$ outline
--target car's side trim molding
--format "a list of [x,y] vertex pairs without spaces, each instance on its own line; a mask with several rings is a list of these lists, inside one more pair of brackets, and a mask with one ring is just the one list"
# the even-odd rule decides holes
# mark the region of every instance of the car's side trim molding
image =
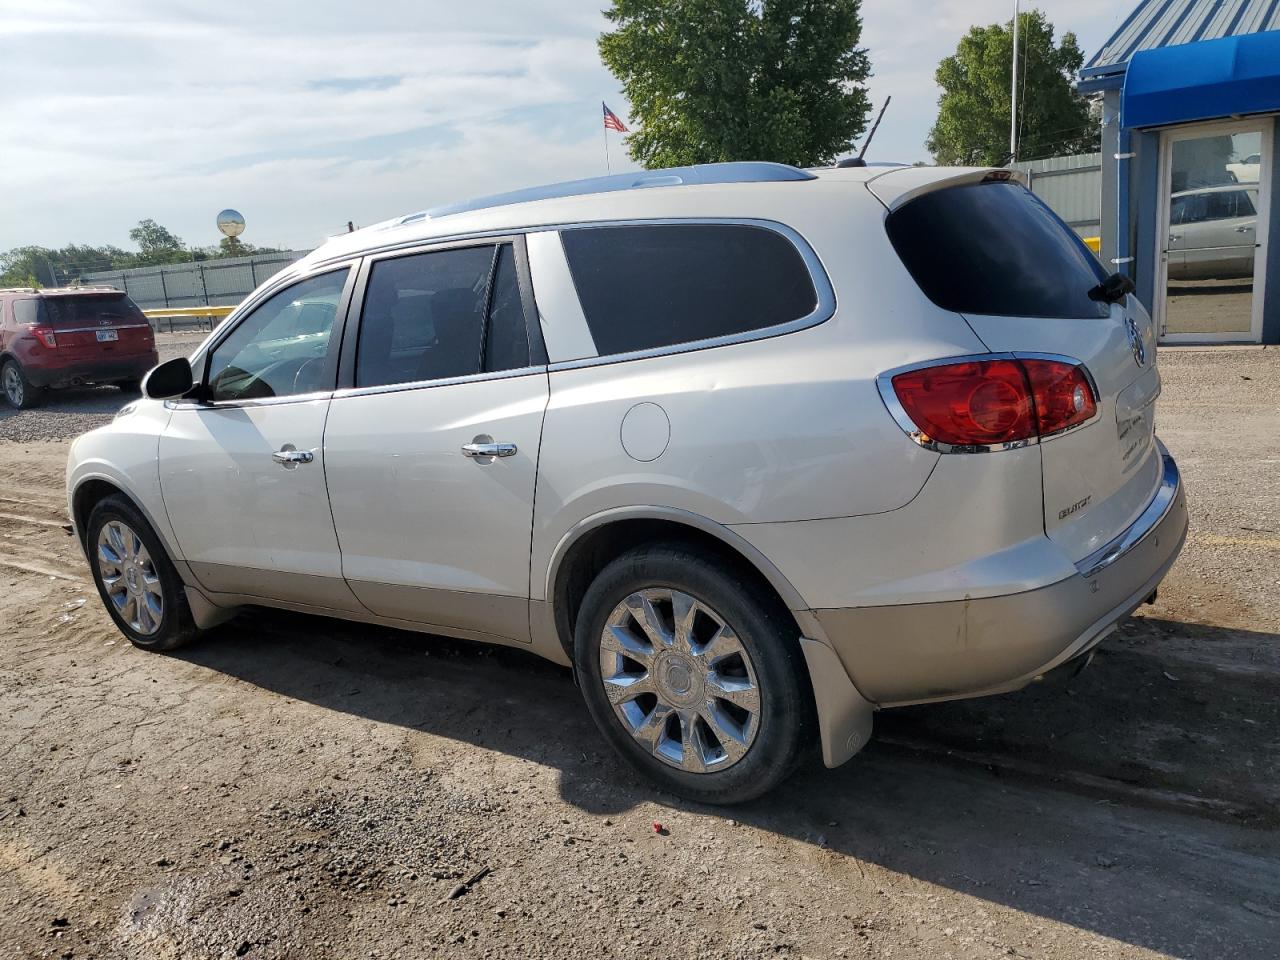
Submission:
[[1163,445],[1157,440],[1158,447],[1163,463],[1161,484],[1153,498],[1134,523],[1118,536],[1098,550],[1076,563],[1077,569],[1082,577],[1090,579],[1112,564],[1118,561],[1144,541],[1161,522],[1173,506],[1181,485],[1180,473],[1174,460]]

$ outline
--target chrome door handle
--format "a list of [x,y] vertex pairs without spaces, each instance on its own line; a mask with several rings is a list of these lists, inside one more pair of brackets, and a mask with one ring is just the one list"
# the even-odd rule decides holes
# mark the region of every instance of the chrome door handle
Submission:
[[1239,226],[1235,228],[1235,232],[1240,233],[1245,233],[1253,231],[1255,228],[1251,226]]
[[277,463],[287,467],[314,462],[314,453],[310,451],[297,450],[287,446],[272,454],[272,459]]
[[517,446],[513,443],[491,442],[470,442],[462,445],[461,449],[464,456],[475,459],[482,458],[504,458],[514,456],[517,452]]

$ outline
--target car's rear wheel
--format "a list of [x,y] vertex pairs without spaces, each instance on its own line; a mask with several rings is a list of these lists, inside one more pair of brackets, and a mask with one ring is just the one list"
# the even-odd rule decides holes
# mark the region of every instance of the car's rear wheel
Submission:
[[760,795],[776,786],[805,758],[814,739],[812,696],[793,618],[754,578],[713,552],[687,545],[640,546],[611,562],[590,586],[580,607],[575,634],[575,664],[589,710],[605,737],[633,766],[671,792],[693,800],[712,803],[738,803]]
[[0,388],[9,404],[16,409],[27,409],[38,405],[43,391],[29,381],[15,360],[9,359],[0,368]]
[[181,580],[155,532],[134,505],[122,496],[114,495],[101,500],[91,512],[86,531],[86,544],[94,579],[107,610],[119,629],[138,648],[161,651],[174,649],[194,639],[196,629]]

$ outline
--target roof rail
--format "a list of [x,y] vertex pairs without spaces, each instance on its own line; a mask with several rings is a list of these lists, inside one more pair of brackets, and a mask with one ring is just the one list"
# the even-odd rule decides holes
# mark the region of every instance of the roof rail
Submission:
[[814,174],[786,164],[756,161],[743,161],[705,164],[642,171],[550,184],[482,197],[436,207],[391,222],[394,226],[484,209],[540,200],[667,186],[765,182],[803,181],[817,179]]

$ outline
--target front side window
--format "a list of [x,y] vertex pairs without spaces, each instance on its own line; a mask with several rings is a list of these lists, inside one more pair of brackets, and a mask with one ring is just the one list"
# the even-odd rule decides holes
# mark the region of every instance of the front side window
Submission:
[[751,225],[686,223],[578,228],[562,231],[561,237],[573,280],[598,353],[603,356],[689,343],[765,329],[807,317],[817,309],[818,296],[810,273],[797,247],[777,231]]
[[515,273],[511,244],[498,244],[429,252],[380,260],[372,266],[362,312],[356,366],[356,387],[370,387],[453,378],[529,366],[529,350],[524,310]]
[[349,269],[342,269],[303,280],[280,291],[255,308],[211,354],[207,380],[212,401],[271,398],[303,394],[331,388],[332,331]]

